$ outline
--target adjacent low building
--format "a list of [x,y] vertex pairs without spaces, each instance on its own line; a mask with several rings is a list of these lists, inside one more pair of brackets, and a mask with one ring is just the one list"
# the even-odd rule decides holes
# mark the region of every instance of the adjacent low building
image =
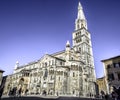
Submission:
[[107,92],[110,93],[114,90],[112,89],[116,89],[120,87],[120,56],[114,56],[116,57],[107,58],[109,59],[102,60],[104,67],[105,76],[105,80],[107,85]]
[[1,86],[3,74],[4,71],[0,69],[0,86]]
[[104,92],[106,95],[107,91],[107,87],[106,84],[105,77],[100,77],[102,78],[97,78],[97,81],[96,82],[98,86],[99,94],[100,96],[101,92]]

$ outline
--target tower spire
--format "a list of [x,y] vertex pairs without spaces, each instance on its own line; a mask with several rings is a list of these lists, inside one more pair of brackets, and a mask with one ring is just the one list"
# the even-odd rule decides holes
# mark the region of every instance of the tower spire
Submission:
[[82,6],[80,2],[80,0],[78,4],[78,9],[81,8],[82,10]]
[[79,2],[79,6],[81,6],[80,0]]
[[79,0],[78,7],[78,14],[77,19],[84,19],[85,21],[85,16],[83,10],[83,8]]
[[87,23],[83,10],[83,8],[80,2],[78,4],[78,11],[77,18],[75,24],[75,30],[77,30],[83,28],[83,27],[87,29]]

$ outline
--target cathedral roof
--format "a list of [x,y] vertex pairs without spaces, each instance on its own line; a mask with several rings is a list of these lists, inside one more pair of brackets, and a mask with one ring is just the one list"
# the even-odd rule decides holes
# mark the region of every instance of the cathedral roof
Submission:
[[44,58],[45,55],[46,57],[46,55],[59,60],[65,61],[65,60],[54,56],[49,54],[45,54],[44,56],[43,56],[37,61],[39,61],[43,58]]
[[61,50],[63,51],[56,52],[50,55],[55,56],[66,52],[65,51],[65,50]]
[[65,60],[51,55],[48,55],[55,58],[59,60],[65,61]]
[[[24,65],[22,65],[18,67],[17,68],[17,69],[25,67],[29,65],[35,64],[36,63],[42,59],[45,55],[47,55],[53,58],[64,61],[66,60],[53,56],[55,55],[46,54],[43,56],[38,60],[30,62]],[[57,54],[61,54],[59,53],[61,52],[57,53]]]

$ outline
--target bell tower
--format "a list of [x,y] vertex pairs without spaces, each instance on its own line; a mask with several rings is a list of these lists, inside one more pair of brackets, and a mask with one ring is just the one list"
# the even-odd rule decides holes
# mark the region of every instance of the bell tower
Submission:
[[78,12],[77,17],[75,21],[75,29],[73,33],[72,32],[72,36],[73,48],[76,53],[80,53],[80,55],[79,60],[84,62],[85,65],[83,69],[84,69],[84,74],[87,78],[88,88],[92,88],[90,90],[91,92],[96,90],[94,90],[94,85],[92,85],[96,80],[95,72],[94,63],[92,50],[91,37],[89,30],[88,32],[87,21],[84,14],[83,9],[83,8],[80,2],[79,1],[78,8]]
[[75,29],[73,33],[72,32],[72,37],[73,47],[74,51],[80,53],[82,58],[87,65],[91,65],[92,67],[94,66],[93,57],[92,48],[91,39],[90,32],[88,30],[87,25],[87,21],[84,14],[83,9],[83,8],[80,2],[79,1],[78,8],[78,13],[77,17],[75,21]]

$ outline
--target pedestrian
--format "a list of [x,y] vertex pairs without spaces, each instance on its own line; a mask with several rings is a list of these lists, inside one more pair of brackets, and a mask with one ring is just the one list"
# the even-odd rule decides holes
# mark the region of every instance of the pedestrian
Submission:
[[44,92],[45,94],[46,97],[46,91]]
[[4,87],[0,86],[0,100],[3,92],[3,88]]
[[12,93],[12,90],[10,89],[8,94],[9,96],[10,97]]
[[58,97],[58,93],[57,91],[57,95]]
[[112,96],[113,100],[117,100],[118,95],[117,94],[114,90],[112,93]]
[[105,95],[105,100],[109,100],[109,97],[107,93]]
[[25,90],[25,95],[27,96],[28,89]]
[[21,87],[18,91],[18,97],[21,97],[22,88]]
[[101,98],[104,99],[105,98],[105,94],[103,90],[101,92]]
[[90,99],[92,95],[90,92]]

